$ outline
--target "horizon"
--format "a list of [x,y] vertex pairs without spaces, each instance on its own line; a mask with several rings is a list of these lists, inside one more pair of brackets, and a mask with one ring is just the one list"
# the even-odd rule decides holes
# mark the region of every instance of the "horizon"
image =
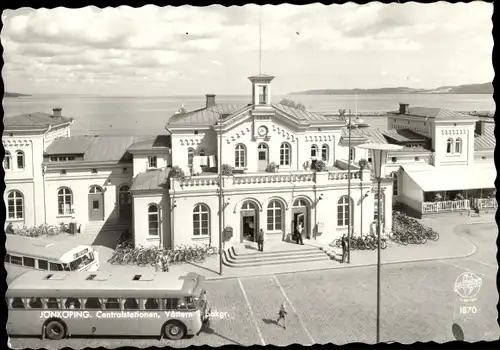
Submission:
[[441,2],[430,4],[383,4],[379,3],[331,5],[314,4],[304,5],[249,5],[228,8],[218,5],[201,8],[188,6],[170,7],[145,6],[140,8],[121,7],[100,9],[92,6],[78,9],[21,9],[4,11],[1,37],[4,48],[4,78],[6,90],[33,95],[44,93],[60,94],[73,90],[77,95],[156,96],[174,95],[197,96],[210,92],[220,95],[244,95],[251,90],[247,77],[259,73],[259,17],[262,12],[262,72],[276,76],[271,87],[275,95],[287,95],[293,92],[315,89],[372,89],[384,86],[421,88],[474,84],[478,81],[492,81],[494,74],[491,59],[493,45],[491,16],[493,4],[482,2],[451,4]]

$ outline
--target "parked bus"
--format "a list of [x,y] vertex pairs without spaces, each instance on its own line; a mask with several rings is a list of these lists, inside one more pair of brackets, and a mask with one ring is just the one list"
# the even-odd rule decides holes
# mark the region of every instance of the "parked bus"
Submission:
[[123,336],[157,336],[177,340],[187,335],[198,334],[204,322],[208,320],[207,305],[201,298],[205,281],[204,277],[195,273],[175,277],[170,274],[149,274],[137,275],[122,273],[111,274],[102,272],[55,272],[33,271],[22,274],[10,284],[6,294],[6,299],[9,311],[7,326],[7,332],[10,336],[17,335],[37,335],[49,339],[58,340],[71,335],[88,336],[94,335]]
[[65,241],[52,241],[48,239],[38,238],[31,238],[10,234],[6,234],[6,254],[4,262],[8,275],[7,282],[9,283],[21,274],[25,272],[33,270],[58,271],[97,271],[99,267],[98,254],[91,246],[77,244]]

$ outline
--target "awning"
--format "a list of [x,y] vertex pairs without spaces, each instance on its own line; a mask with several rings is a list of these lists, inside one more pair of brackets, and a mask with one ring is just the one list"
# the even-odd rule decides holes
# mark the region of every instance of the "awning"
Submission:
[[406,172],[411,179],[425,192],[447,191],[495,188],[494,182],[496,178],[496,168],[491,166],[473,166],[471,167],[440,167],[433,170],[407,170]]

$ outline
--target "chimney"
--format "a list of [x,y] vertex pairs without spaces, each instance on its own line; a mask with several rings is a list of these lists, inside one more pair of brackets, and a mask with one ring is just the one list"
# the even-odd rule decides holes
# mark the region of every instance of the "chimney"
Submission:
[[399,109],[399,113],[402,114],[409,114],[409,104],[403,103],[399,103],[400,108]]
[[214,94],[206,94],[206,108],[212,107],[216,105],[215,98],[216,95]]
[[53,108],[53,117],[61,117],[62,115],[62,109],[59,107],[55,107],[57,108]]
[[478,120],[480,121],[476,121],[475,128],[474,134],[479,135],[479,136],[484,135],[485,129],[485,122],[482,120]]

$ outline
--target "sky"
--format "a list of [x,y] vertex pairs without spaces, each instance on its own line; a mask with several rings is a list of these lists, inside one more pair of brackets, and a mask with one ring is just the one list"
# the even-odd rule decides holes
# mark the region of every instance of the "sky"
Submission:
[[[209,93],[224,95],[245,95],[251,92],[251,84],[247,78],[260,72],[275,76],[271,88],[275,95],[311,89],[340,89],[393,87],[434,88],[439,86],[489,82],[493,80],[494,73],[491,60],[493,44],[492,31],[492,4],[475,1],[468,4],[451,4],[444,2],[429,4],[383,4],[379,3],[332,5],[313,4],[298,6],[293,5],[226,7],[216,5],[208,7],[159,7],[155,6],[106,8],[88,7],[77,9],[31,9],[7,10],[2,14],[4,26],[0,36],[4,51],[5,65],[2,72],[6,91],[31,94],[62,93],[132,96],[202,95]],[[262,16],[262,42],[258,41],[260,17]],[[260,64],[258,47],[262,47]]]

